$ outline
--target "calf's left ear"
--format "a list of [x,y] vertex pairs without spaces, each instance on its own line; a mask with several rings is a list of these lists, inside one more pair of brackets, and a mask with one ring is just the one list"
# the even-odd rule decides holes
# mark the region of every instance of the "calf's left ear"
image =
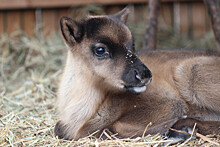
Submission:
[[62,34],[65,41],[68,46],[71,47],[73,46],[82,39],[83,35],[84,31],[83,33],[83,28],[80,23],[68,17],[65,17],[65,16],[60,19],[60,25]]
[[129,12],[130,14],[130,9],[127,7],[124,8],[124,9],[117,13],[113,15],[115,17],[120,20],[124,23],[126,23],[128,18]]

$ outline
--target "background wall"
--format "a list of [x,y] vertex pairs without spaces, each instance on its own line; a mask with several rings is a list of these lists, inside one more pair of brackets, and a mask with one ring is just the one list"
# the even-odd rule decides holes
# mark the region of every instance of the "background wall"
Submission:
[[[59,20],[61,16],[70,16],[76,18],[80,18],[88,12],[97,14],[108,14],[117,12],[128,4],[134,4],[134,15],[130,19],[131,24],[146,24],[147,8],[147,0],[85,0],[81,1],[73,0],[52,0],[0,0],[0,35],[4,33],[10,34],[16,31],[21,30],[25,34],[29,36],[37,35],[41,35],[46,36],[54,32],[58,31],[59,25]],[[197,38],[202,36],[211,29],[210,22],[204,4],[202,0],[161,0],[160,12],[159,19],[159,28],[168,29],[172,29],[175,33],[179,33],[193,38]],[[99,4],[100,8],[96,5],[87,5],[92,3]]]

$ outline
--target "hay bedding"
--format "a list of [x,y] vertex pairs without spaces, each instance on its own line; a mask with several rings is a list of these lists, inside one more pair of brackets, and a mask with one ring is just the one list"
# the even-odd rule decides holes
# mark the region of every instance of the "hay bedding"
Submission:
[[[52,37],[45,39],[21,37],[14,36],[10,37],[2,36],[0,40],[0,146],[161,146],[165,142],[160,135],[151,136],[149,135],[142,138],[119,140],[121,139],[111,140],[114,137],[109,136],[110,140],[101,141],[91,136],[81,139],[78,141],[70,141],[60,140],[54,137],[53,129],[57,120],[56,107],[56,94],[58,78],[61,73],[62,66],[64,62],[66,48],[59,37]],[[214,144],[201,139],[193,140],[183,144],[184,145],[198,145],[209,146]]]

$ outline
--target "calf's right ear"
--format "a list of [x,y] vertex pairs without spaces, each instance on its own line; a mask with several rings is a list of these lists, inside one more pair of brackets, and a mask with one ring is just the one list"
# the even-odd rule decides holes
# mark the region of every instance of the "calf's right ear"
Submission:
[[60,25],[62,34],[65,41],[68,46],[71,47],[75,45],[76,43],[81,41],[83,34],[83,29],[82,25],[78,22],[68,17],[65,17],[65,16],[60,19]]

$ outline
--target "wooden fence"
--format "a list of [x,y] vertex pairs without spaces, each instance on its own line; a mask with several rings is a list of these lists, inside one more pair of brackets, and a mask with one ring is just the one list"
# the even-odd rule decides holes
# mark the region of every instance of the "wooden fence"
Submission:
[[[116,12],[121,9],[128,4],[134,4],[134,14],[132,20],[135,23],[141,22],[146,22],[147,10],[147,0],[81,0],[83,1],[75,0],[0,0],[0,35],[4,33],[10,34],[18,30],[22,30],[26,35],[31,36],[39,34],[47,35],[51,33],[59,30],[59,20],[61,16],[76,16],[74,9],[74,7],[90,4],[98,4],[103,5],[104,10],[107,14]],[[161,0],[160,12],[159,17],[159,27],[169,28],[173,28],[175,32],[187,35],[194,37],[199,37],[211,29],[210,20],[206,11],[205,6],[202,0]]]

